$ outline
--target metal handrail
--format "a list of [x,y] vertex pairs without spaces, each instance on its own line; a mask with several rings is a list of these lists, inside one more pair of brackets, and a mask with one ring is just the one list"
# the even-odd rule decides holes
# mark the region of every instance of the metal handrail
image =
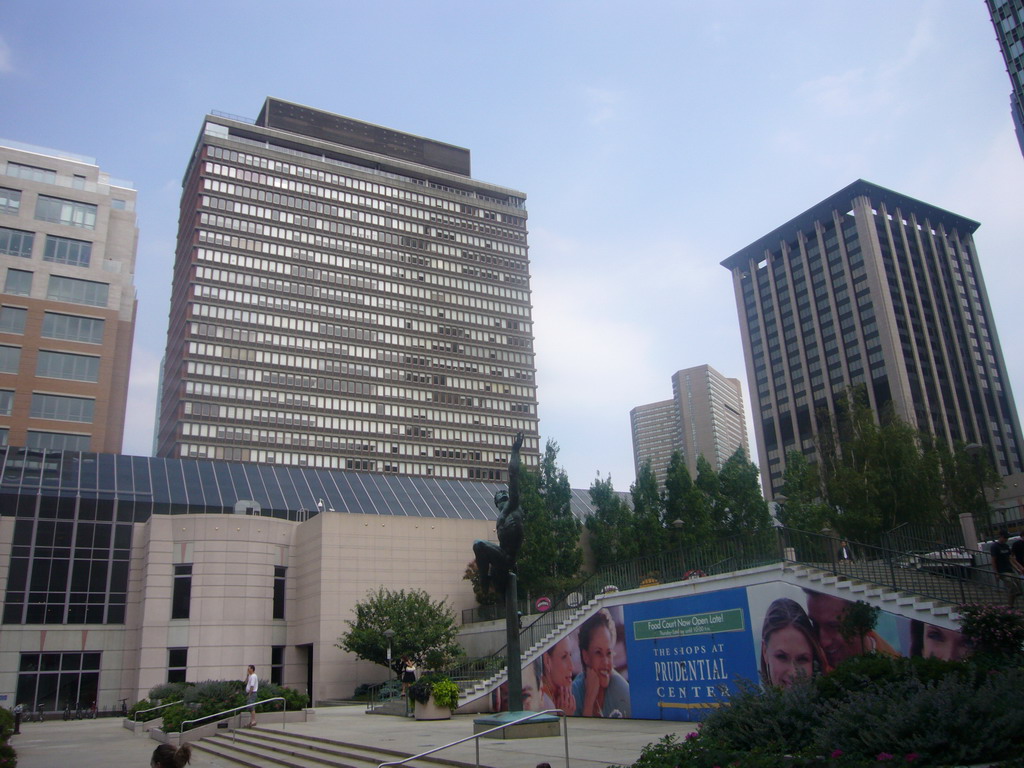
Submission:
[[[183,733],[185,724],[190,723],[194,723],[207,720],[220,719],[227,719],[221,716],[230,715],[239,711],[249,710],[266,703],[278,700],[284,702],[283,715],[287,715],[287,701],[284,697],[280,696],[261,700],[253,704],[247,704],[227,710],[202,717],[189,720],[182,721],[179,731],[179,738]],[[285,729],[285,722],[286,718],[282,716],[282,729]]]
[[479,739],[486,735],[535,718],[543,715],[556,714],[562,718],[563,722],[562,728],[564,736],[566,768],[569,768],[569,756],[567,722],[567,715],[562,709],[550,709],[537,712],[497,726],[450,743],[400,760],[380,763],[377,768],[402,765],[410,761],[415,760],[463,743],[470,740],[475,740],[476,768],[480,767],[480,760]]
[[[902,592],[953,604],[971,602],[1000,602],[1003,596],[992,583],[993,575],[990,567],[977,566],[949,558],[911,553],[854,542],[848,544],[857,556],[857,560],[843,560],[838,557],[840,538],[816,533],[783,527],[779,532],[783,538],[784,561],[812,566],[844,578],[852,578]],[[924,580],[916,575],[926,573]]]
[[132,722],[136,723],[139,722],[138,715],[158,710],[180,703],[182,702],[178,700],[147,709],[135,711],[132,716]]

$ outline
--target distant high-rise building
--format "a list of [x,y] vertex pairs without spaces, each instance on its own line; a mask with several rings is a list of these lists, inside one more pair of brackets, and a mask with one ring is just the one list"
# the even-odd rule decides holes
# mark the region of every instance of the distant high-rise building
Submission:
[[638,475],[644,464],[649,461],[660,486],[664,483],[668,464],[674,451],[683,449],[676,404],[673,399],[634,407],[630,412],[631,431],[633,444],[635,471]]
[[512,437],[525,432],[524,463],[537,463],[538,426],[524,193],[471,179],[469,150],[270,98],[254,123],[221,115],[207,115],[184,179],[157,439],[159,456],[210,458],[427,476],[503,481]]
[[1011,83],[1012,90],[1010,98],[1011,113],[1021,151],[1024,153],[1024,0],[986,0],[993,24]]
[[134,189],[102,172],[91,158],[0,139],[0,263],[4,270],[0,311],[0,443],[43,449],[120,453],[122,446],[136,307],[134,276],[137,239]]
[[672,377],[673,399],[636,407],[630,412],[636,472],[649,460],[659,484],[664,482],[668,464],[674,451],[681,451],[692,477],[696,476],[698,458],[702,455],[717,471],[740,447],[749,454],[741,382],[737,379],[727,378],[709,365],[701,365],[676,372]]
[[986,446],[995,468],[1004,475],[1022,471],[1020,425],[972,237],[976,222],[869,183],[860,179],[722,262],[732,273],[744,347],[764,491],[769,499],[780,490],[787,452],[797,450],[813,456],[820,414],[835,414],[835,399],[857,385],[863,386],[871,407],[877,412],[889,405],[903,419],[951,444],[978,443]]

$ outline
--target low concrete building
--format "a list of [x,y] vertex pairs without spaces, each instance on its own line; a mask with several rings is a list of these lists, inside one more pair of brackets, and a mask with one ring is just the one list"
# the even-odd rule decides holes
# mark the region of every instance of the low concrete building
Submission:
[[[89,453],[32,451],[14,447],[0,450],[0,594],[4,595],[0,644],[0,695],[53,711],[69,701],[111,707],[121,698],[140,699],[156,684],[174,680],[241,679],[246,665],[255,664],[259,676],[309,693],[314,701],[349,696],[359,683],[382,681],[388,673],[380,666],[362,662],[335,646],[357,602],[378,588],[418,588],[450,603],[457,615],[476,604],[470,583],[462,578],[476,539],[495,539],[493,495],[500,484],[239,463],[161,459]],[[587,513],[586,492],[574,492],[575,513]]]

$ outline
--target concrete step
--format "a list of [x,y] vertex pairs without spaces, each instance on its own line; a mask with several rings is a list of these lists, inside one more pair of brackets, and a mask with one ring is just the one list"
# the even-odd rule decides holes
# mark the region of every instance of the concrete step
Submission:
[[[384,748],[310,736],[305,736],[272,729],[257,728],[241,729],[231,733],[218,734],[193,744],[195,748],[241,765],[257,768],[271,767],[288,768],[375,768],[379,763],[407,758],[410,754]],[[431,756],[405,764],[414,768],[470,768],[469,764],[436,756]]]

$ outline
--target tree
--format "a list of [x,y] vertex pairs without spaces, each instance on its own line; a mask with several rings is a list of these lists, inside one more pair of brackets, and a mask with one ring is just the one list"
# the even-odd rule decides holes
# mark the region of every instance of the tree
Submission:
[[821,412],[819,416],[818,469],[825,500],[831,509],[831,522],[843,537],[870,542],[884,532],[906,523],[926,525],[943,524],[962,512],[983,513],[987,506],[981,504],[983,488],[998,487],[998,476],[960,445],[951,451],[932,435],[920,432],[896,416],[891,407],[885,408],[877,419],[867,403],[864,389],[853,389],[837,400],[835,413]]
[[669,463],[665,484],[664,507],[664,523],[678,546],[685,548],[697,546],[711,538],[712,527],[707,500],[694,483],[683,455],[678,451],[674,451]]
[[607,479],[597,478],[590,487],[590,494],[593,511],[585,522],[596,567],[600,569],[617,562],[634,558],[638,555],[632,522],[632,512],[627,504],[619,494],[615,492],[610,475]]
[[392,649],[391,669],[400,675],[403,658],[408,657],[418,665],[433,668],[441,667],[464,653],[455,641],[458,631],[453,610],[443,601],[433,601],[425,591],[415,589],[394,591],[381,587],[376,591],[368,591],[366,599],[355,605],[356,621],[348,621],[349,630],[340,637],[336,646],[362,659],[386,666],[389,641],[384,632],[391,630],[395,633],[389,642]]
[[653,471],[651,461],[647,460],[642,466],[631,488],[633,512],[632,519],[633,534],[638,556],[657,554],[665,550],[668,545],[668,536],[663,520],[663,505],[656,477]]
[[479,565],[474,558],[467,565],[462,578],[465,580],[470,581],[478,604],[481,606],[495,605],[498,601],[498,595],[492,590],[484,591],[480,576]]
[[758,479],[760,470],[747,458],[745,450],[741,447],[727,459],[718,475],[720,493],[727,507],[721,522],[722,527],[717,535],[731,538],[766,530],[773,526],[767,504],[763,497]]
[[831,524],[833,510],[822,499],[821,483],[817,464],[809,461],[801,451],[793,450],[788,453],[781,492],[786,497],[781,506],[779,518],[783,525],[803,531],[818,532]]
[[557,463],[558,443],[548,439],[538,472],[523,471],[521,475],[521,503],[524,514],[524,544],[517,563],[520,595],[539,594],[549,591],[562,591],[576,581],[582,564],[582,552],[579,542],[582,525],[571,513],[571,486],[566,473]]

